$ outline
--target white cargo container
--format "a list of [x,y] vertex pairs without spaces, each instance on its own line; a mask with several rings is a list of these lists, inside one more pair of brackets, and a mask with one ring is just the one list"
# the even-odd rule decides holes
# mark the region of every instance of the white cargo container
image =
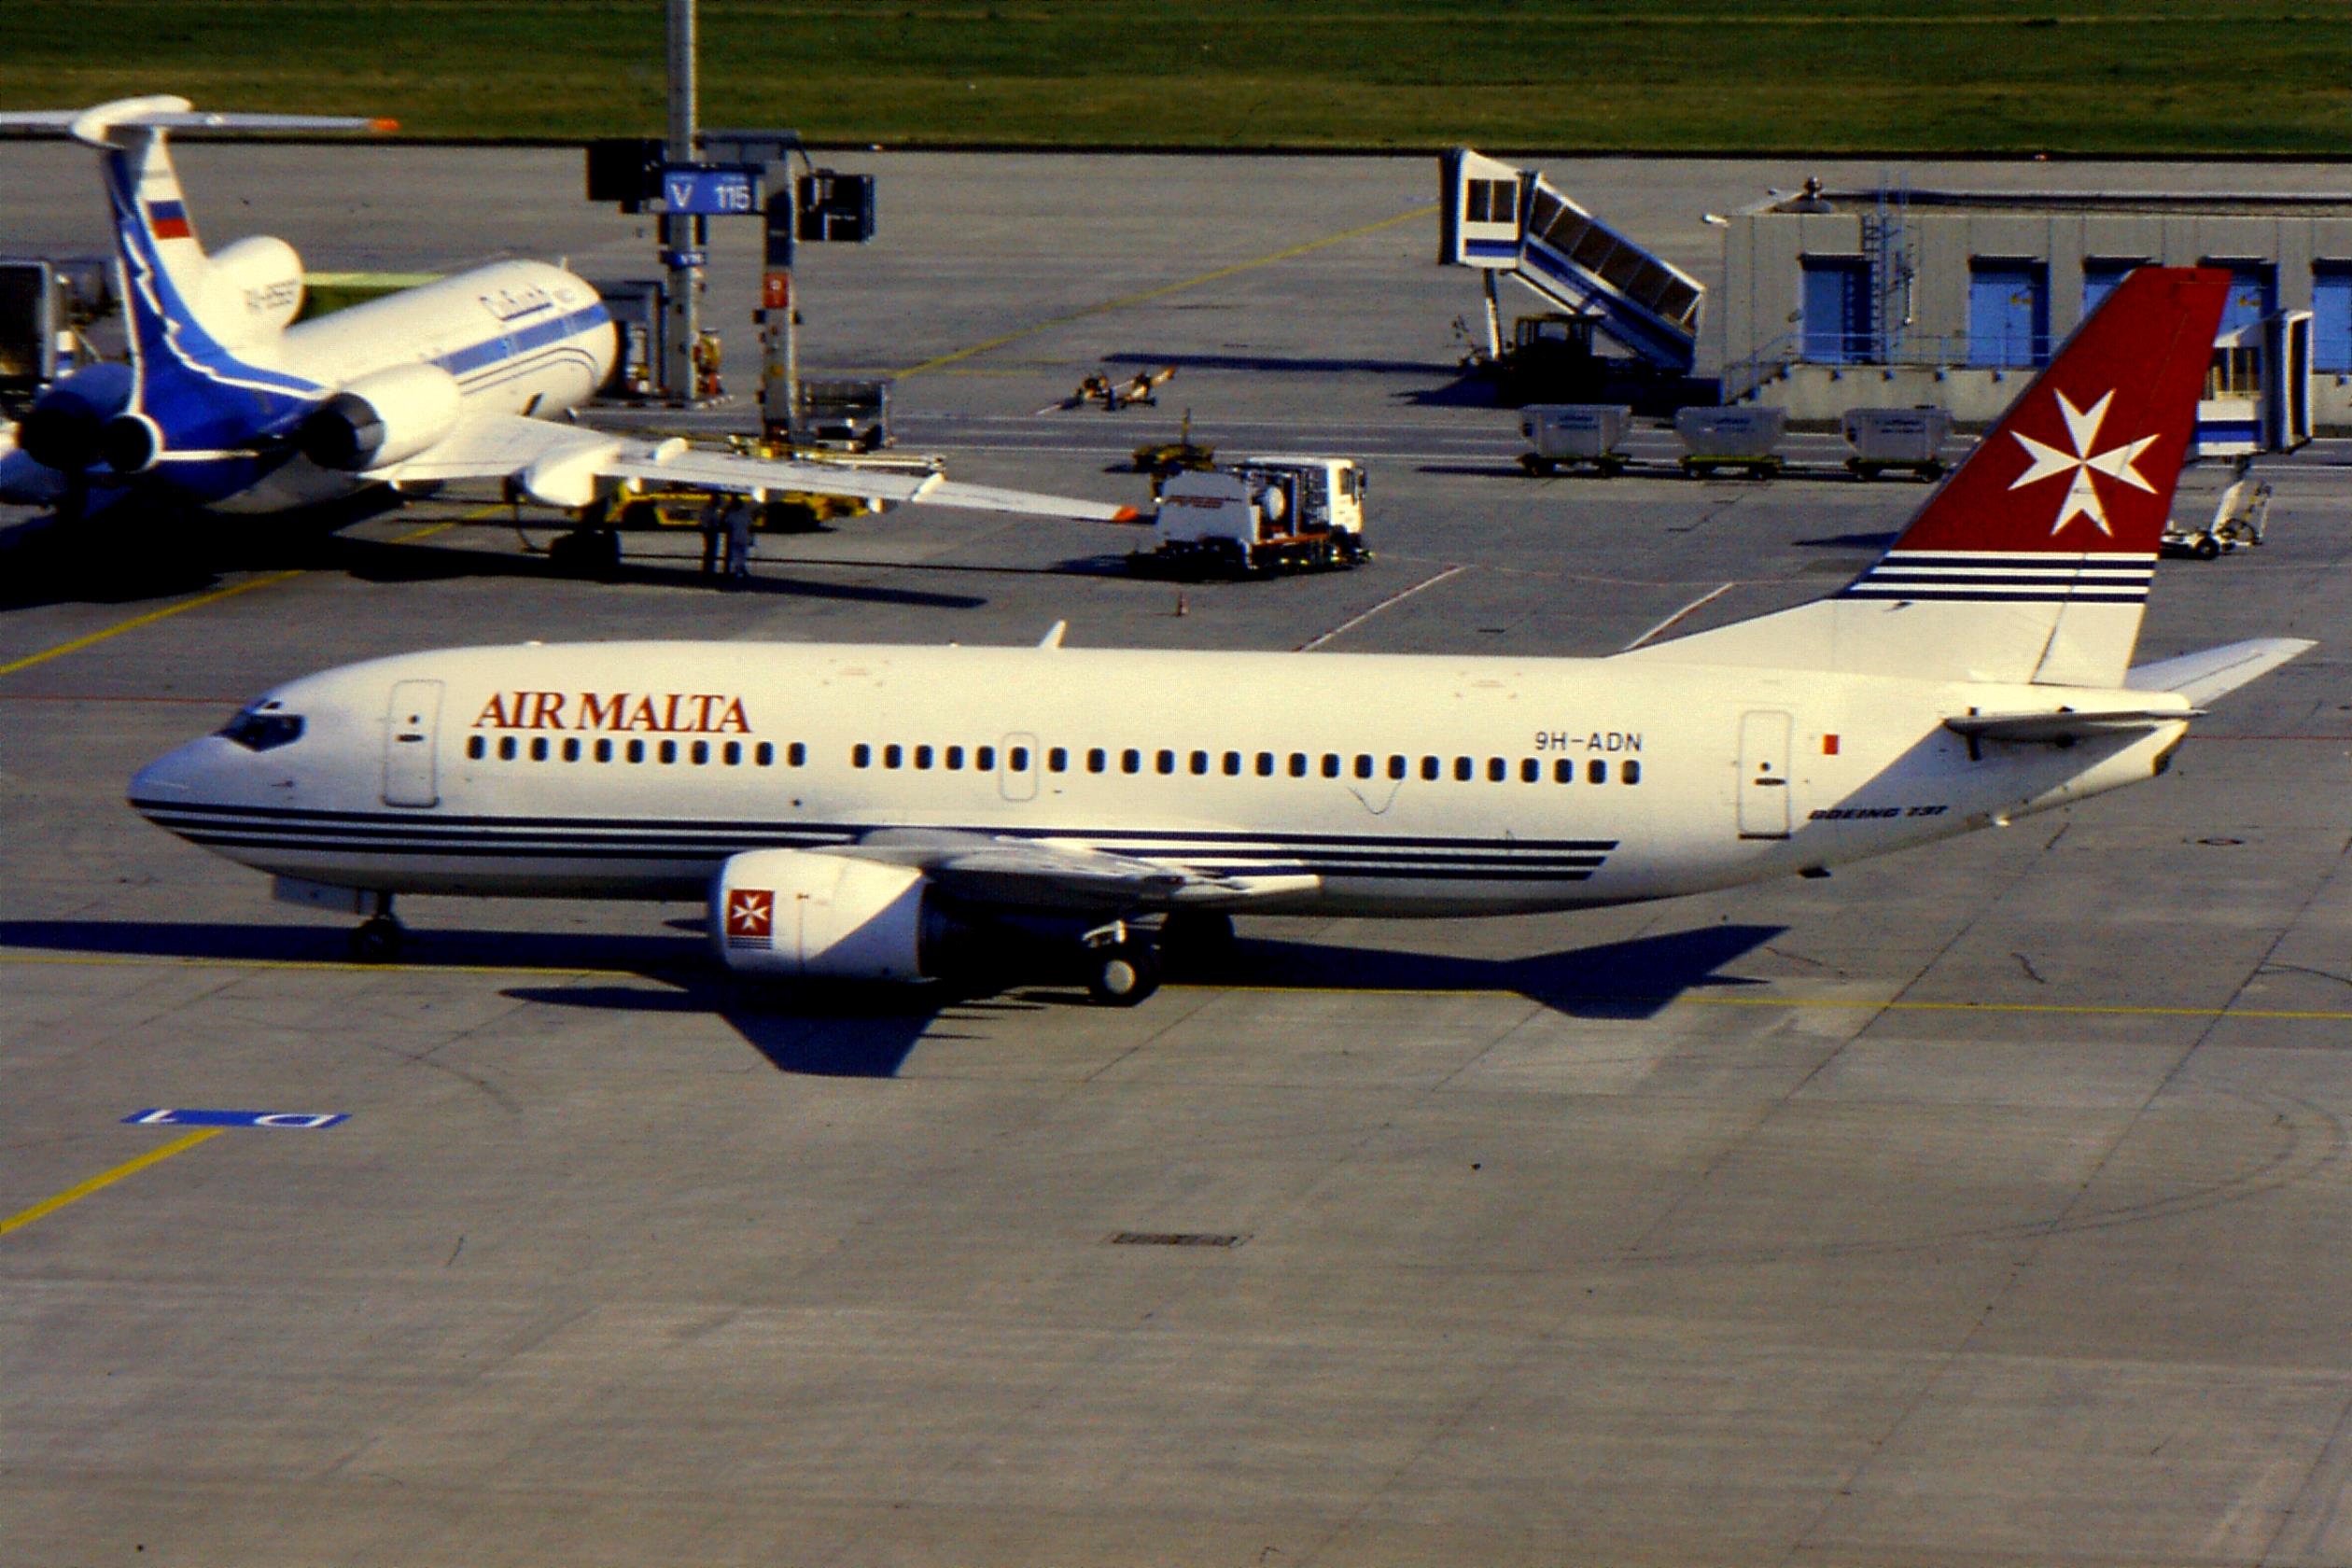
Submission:
[[1621,472],[1631,459],[1619,449],[1631,425],[1632,410],[1627,405],[1554,404],[1528,406],[1523,412],[1521,430],[1533,448],[1519,459],[1531,474],[1554,474],[1565,469],[1588,467],[1605,478]]
[[1864,480],[1873,480],[1885,471],[1906,471],[1933,481],[1945,471],[1940,454],[1953,423],[1950,412],[1936,408],[1894,409],[1859,408],[1847,411],[1841,420],[1842,435],[1854,451],[1845,467]]
[[1776,407],[1686,407],[1675,412],[1675,431],[1686,450],[1680,463],[1687,471],[1703,475],[1726,469],[1740,469],[1759,480],[1779,473],[1784,460],[1776,454],[1785,427],[1785,413]]
[[1171,474],[1161,484],[1155,522],[1155,549],[1136,558],[1136,564],[1248,575],[1284,569],[1322,569],[1357,565],[1371,558],[1364,543],[1365,473],[1352,459],[1320,456],[1253,456],[1237,463]]

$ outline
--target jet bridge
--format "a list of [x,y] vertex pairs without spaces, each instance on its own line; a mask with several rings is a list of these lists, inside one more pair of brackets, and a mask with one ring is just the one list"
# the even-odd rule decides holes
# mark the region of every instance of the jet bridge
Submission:
[[1462,147],[1441,156],[1440,263],[1478,268],[1486,273],[1489,353],[1501,354],[1500,327],[1493,279],[1506,274],[1563,312],[1591,316],[1600,329],[1645,363],[1665,372],[1687,376],[1694,362],[1704,289],[1696,280],[1597,219],[1536,172],[1523,171]]

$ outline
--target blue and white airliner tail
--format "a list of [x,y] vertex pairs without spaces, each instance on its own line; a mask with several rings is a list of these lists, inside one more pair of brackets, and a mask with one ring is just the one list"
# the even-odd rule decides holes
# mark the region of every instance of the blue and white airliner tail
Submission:
[[390,122],[342,117],[198,113],[181,97],[128,98],[82,111],[0,114],[0,133],[64,135],[97,149],[111,207],[133,364],[86,366],[47,390],[0,448],[0,500],[82,509],[141,497],[222,512],[267,511],[332,500],[374,484],[421,488],[456,481],[497,481],[514,497],[590,514],[617,493],[654,483],[746,494],[805,491],[1111,521],[1126,509],[913,476],[743,457],[603,433],[550,419],[585,404],[610,376],[618,342],[606,307],[591,285],[563,268],[533,260],[503,260],[304,322],[302,261],[285,240],[255,235],[206,253],[167,147],[172,130],[308,133],[390,129]]

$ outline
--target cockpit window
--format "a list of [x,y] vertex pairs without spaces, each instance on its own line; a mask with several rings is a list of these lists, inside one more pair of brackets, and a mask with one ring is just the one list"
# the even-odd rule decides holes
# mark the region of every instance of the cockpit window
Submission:
[[274,700],[252,706],[239,712],[218,734],[247,749],[258,752],[266,751],[291,744],[301,736],[304,725],[302,717],[284,712]]

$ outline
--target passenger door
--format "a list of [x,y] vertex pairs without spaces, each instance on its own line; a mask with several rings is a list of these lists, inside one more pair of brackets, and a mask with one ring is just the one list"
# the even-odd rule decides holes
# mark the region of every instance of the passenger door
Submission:
[[1740,738],[1739,836],[1743,839],[1773,839],[1790,836],[1792,811],[1789,761],[1793,722],[1791,715],[1783,711],[1754,711],[1743,715]]
[[394,684],[386,712],[382,800],[390,806],[432,807],[438,804],[437,773],[437,731],[444,684],[437,680],[407,680]]

